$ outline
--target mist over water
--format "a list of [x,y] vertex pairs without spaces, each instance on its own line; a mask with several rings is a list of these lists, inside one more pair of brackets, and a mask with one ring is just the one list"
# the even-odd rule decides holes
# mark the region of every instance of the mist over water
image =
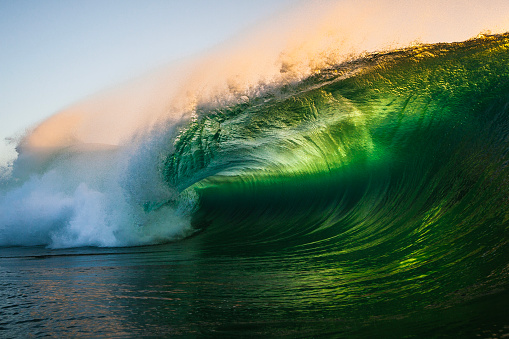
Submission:
[[167,156],[175,151],[175,144],[189,124],[216,108],[251,102],[268,93],[280,95],[282,86],[296,86],[304,79],[324,69],[374,53],[426,43],[462,41],[483,32],[500,33],[508,30],[509,3],[502,1],[492,1],[475,4],[470,1],[354,1],[325,2],[305,3],[294,10],[267,21],[201,56],[156,71],[131,83],[90,97],[50,117],[21,138],[17,148],[18,156],[9,167],[2,169],[0,192],[0,245],[44,245],[54,248],[88,246],[125,246],[160,243],[183,238],[193,233],[191,218],[199,201],[198,197],[186,189],[186,184],[166,180],[163,169]]

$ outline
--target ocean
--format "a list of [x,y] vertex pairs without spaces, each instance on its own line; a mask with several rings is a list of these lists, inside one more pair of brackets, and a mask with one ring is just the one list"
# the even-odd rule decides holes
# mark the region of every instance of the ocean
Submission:
[[0,198],[0,337],[156,337],[160,336],[221,337],[426,337],[503,337],[509,335],[509,34],[485,35],[464,42],[427,44],[367,54],[319,69],[299,80],[259,88],[235,101],[198,104],[188,116],[151,131],[136,147],[121,150],[98,145],[34,148],[29,137],[18,147],[19,157],[3,175]]

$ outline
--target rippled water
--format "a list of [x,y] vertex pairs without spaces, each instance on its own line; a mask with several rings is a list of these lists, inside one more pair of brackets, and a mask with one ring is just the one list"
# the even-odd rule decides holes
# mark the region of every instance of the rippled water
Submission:
[[[148,247],[116,249],[80,249],[49,251],[42,248],[5,248],[0,251],[1,286],[0,337],[52,336],[61,337],[123,337],[184,335],[189,336],[255,336],[259,335],[301,337],[328,335],[335,337],[454,336],[474,336],[489,337],[509,333],[507,322],[507,292],[499,288],[484,290],[481,286],[453,291],[439,298],[429,299],[424,288],[421,296],[411,296],[414,301],[408,304],[404,294],[395,300],[386,296],[388,291],[368,289],[362,294],[352,291],[349,280],[355,279],[346,269],[342,269],[331,260],[304,256],[274,257],[269,254],[260,256],[242,255],[234,257],[217,249],[204,249],[200,239],[191,239],[182,243]],[[403,290],[419,282],[410,281],[399,287]]]

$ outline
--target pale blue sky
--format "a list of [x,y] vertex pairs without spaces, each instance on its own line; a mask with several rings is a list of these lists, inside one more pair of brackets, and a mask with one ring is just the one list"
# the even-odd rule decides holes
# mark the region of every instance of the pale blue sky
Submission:
[[287,8],[296,2],[291,0],[67,0],[0,0],[0,165],[13,156],[12,146],[5,147],[5,138],[22,134],[24,130],[70,104],[98,91],[123,82],[170,61],[192,55],[224,41],[259,21]]

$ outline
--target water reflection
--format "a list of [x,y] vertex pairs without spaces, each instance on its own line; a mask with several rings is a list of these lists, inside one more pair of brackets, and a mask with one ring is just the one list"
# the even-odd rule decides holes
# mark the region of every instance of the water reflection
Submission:
[[[492,295],[463,302],[472,291],[459,291],[453,296],[445,296],[434,305],[424,305],[430,302],[433,288],[424,287],[431,281],[422,276],[413,281],[387,279],[375,271],[364,272],[364,279],[359,279],[360,272],[370,267],[347,266],[336,256],[315,257],[292,255],[281,257],[266,255],[250,255],[233,257],[217,248],[208,249],[199,237],[179,243],[160,246],[117,249],[83,249],[48,251],[40,248],[24,249],[2,249],[0,264],[2,278],[0,335],[10,337],[50,335],[55,337],[100,336],[115,337],[193,335],[272,335],[305,336],[319,333],[340,336],[364,336],[369,334],[406,335],[413,333],[419,323],[419,331],[431,333],[436,326],[449,325],[451,333],[474,333],[477,329],[468,324],[468,319],[477,318],[485,310],[492,318],[484,321],[500,327],[503,322],[505,291],[494,291]],[[480,322],[479,331],[488,329]],[[448,303],[454,297],[457,303]]]

